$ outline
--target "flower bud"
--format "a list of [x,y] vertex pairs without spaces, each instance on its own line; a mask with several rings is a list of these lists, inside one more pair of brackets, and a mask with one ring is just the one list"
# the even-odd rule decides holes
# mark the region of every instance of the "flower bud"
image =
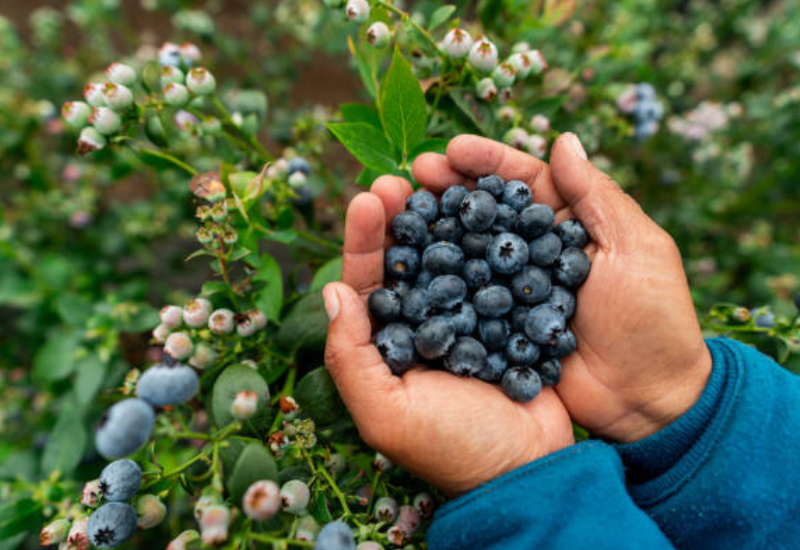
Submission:
[[215,334],[228,334],[234,330],[234,314],[231,310],[222,308],[224,309],[217,309],[209,316],[208,327],[211,332]]
[[79,101],[72,101],[63,103],[62,112],[62,116],[68,124],[78,129],[84,128],[88,123],[88,119],[92,112],[92,108],[86,103]]
[[370,10],[370,6],[366,0],[348,0],[345,9],[346,17],[351,21],[357,23],[364,23],[369,18]]
[[60,543],[66,540],[70,529],[70,523],[68,519],[61,518],[50,523],[41,530],[39,537],[41,546],[45,546]]
[[487,73],[492,72],[497,65],[498,57],[498,52],[496,46],[490,41],[484,37],[474,43],[469,53],[469,59],[470,63],[478,72]]
[[516,76],[516,72],[514,68],[510,63],[504,62],[497,66],[493,72],[493,79],[499,87],[507,87],[513,85]]
[[379,21],[372,24],[368,29],[366,34],[367,40],[371,45],[377,48],[383,48],[388,44],[390,37],[390,31],[388,27],[385,23]]
[[166,548],[166,550],[186,550],[194,547],[194,543],[198,541],[200,537],[196,530],[186,530],[181,533],[174,539],[170,542]]
[[205,343],[200,343],[195,346],[193,355],[190,358],[188,362],[192,367],[202,370],[211,365],[216,359],[217,355],[215,350]]
[[454,28],[447,33],[440,44],[440,49],[447,55],[453,59],[461,59],[467,55],[473,45],[473,39],[467,31],[459,28]]
[[185,66],[190,67],[200,61],[202,55],[199,47],[192,43],[188,42],[184,42],[179,49],[181,59]]
[[293,172],[289,177],[288,180],[289,185],[294,189],[298,189],[299,188],[304,187],[307,182],[307,176],[302,172]]
[[228,213],[227,208],[224,202],[219,202],[211,207],[211,216],[214,222],[221,223],[225,221],[228,217]]
[[166,84],[163,89],[165,99],[168,104],[172,106],[179,107],[185,106],[189,100],[189,90],[182,84],[173,82]]
[[191,339],[185,332],[177,332],[171,334],[168,336],[164,345],[164,351],[171,357],[176,360],[183,360],[191,355],[193,348],[193,344]]
[[206,69],[202,67],[198,67],[190,70],[186,78],[186,85],[191,92],[196,95],[208,95],[214,93],[216,86],[216,82],[214,76]]
[[89,121],[98,132],[104,135],[111,135],[117,132],[122,127],[122,121],[119,115],[108,107],[95,107],[90,116]]
[[228,536],[228,529],[230,521],[230,512],[228,508],[222,505],[214,504],[205,508],[200,519],[201,539],[204,544],[212,545],[225,542]]
[[282,507],[284,511],[295,515],[299,515],[305,511],[310,498],[310,492],[308,486],[303,482],[299,480],[290,480],[281,487],[280,492]]
[[80,503],[84,505],[92,508],[96,507],[99,501],[101,492],[100,491],[100,483],[99,478],[85,483],[82,492]]
[[162,87],[166,87],[167,85],[172,83],[179,84],[183,84],[185,80],[184,74],[179,68],[172,66],[164,66],[161,70],[161,75],[160,80]]
[[149,494],[145,494],[138,498],[136,504],[136,510],[138,518],[137,524],[140,529],[148,529],[156,526],[162,522],[166,516],[167,510],[165,505],[157,495]]
[[163,323],[160,324],[153,330],[152,335],[153,339],[156,343],[161,344],[165,343],[171,331],[170,327]]
[[536,157],[541,159],[545,156],[547,152],[547,148],[548,144],[546,139],[539,135],[534,134],[529,136],[526,146],[530,154]]
[[518,77],[522,79],[526,78],[530,74],[532,62],[530,57],[527,52],[519,52],[513,54],[509,57],[508,61],[515,69]]
[[256,413],[258,409],[258,401],[259,401],[257,393],[253,391],[244,390],[237,393],[231,405],[230,411],[233,417],[242,420],[246,420],[252,418]]
[[88,83],[84,88],[83,94],[88,104],[93,107],[101,107],[105,106],[104,84],[100,83]]
[[272,517],[277,513],[281,506],[281,502],[280,489],[276,483],[270,480],[261,480],[252,484],[247,490],[243,498],[242,506],[243,510],[248,517],[257,521],[263,521]]
[[93,127],[85,127],[81,132],[78,142],[78,153],[82,155],[102,149],[106,146],[107,142],[105,137]]
[[183,310],[181,307],[174,305],[167,305],[162,308],[159,314],[162,324],[171,329],[176,328],[181,324],[183,315]]
[[476,86],[476,93],[482,100],[486,101],[490,101],[495,98],[497,94],[497,90],[496,86],[494,82],[491,78],[484,78],[478,82]]
[[109,83],[105,85],[103,92],[105,96],[106,105],[115,111],[124,110],[131,106],[133,102],[133,95],[130,89],[123,85],[113,83]]
[[547,62],[544,57],[539,50],[531,50],[527,52],[531,62],[531,73],[536,75],[547,69],[549,66]]
[[204,303],[197,300],[188,300],[183,309],[183,321],[190,327],[195,328],[199,328],[206,325],[210,314],[210,308]]
[[105,72],[110,81],[113,83],[124,86],[132,86],[137,81],[137,73],[133,68],[125,64],[114,62],[109,65]]
[[179,45],[169,42],[163,44],[159,50],[159,63],[163,66],[169,66],[178,67],[180,64],[181,58]]
[[388,497],[382,497],[377,500],[375,504],[374,513],[375,517],[380,521],[386,523],[391,523],[396,520],[398,512],[398,505],[396,499],[386,496]]
[[515,127],[508,130],[503,137],[503,142],[517,149],[523,149],[527,146],[529,137],[527,133],[523,128]]
[[547,133],[551,129],[551,124],[549,119],[543,115],[537,114],[532,117],[530,124],[532,128],[538,132],[543,133]]

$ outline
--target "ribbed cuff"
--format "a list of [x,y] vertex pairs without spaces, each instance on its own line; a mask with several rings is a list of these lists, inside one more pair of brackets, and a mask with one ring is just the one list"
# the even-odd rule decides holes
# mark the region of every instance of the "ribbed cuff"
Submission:
[[670,495],[687,481],[703,463],[724,429],[739,390],[743,372],[742,360],[733,342],[722,337],[705,341],[712,355],[712,371],[705,389],[693,407],[677,420],[663,429],[638,442],[614,445],[626,469],[626,477],[630,494],[639,505],[650,505]]

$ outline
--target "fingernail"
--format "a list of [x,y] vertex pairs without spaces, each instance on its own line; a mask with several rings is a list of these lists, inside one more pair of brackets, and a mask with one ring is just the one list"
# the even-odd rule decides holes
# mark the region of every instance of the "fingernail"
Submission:
[[576,134],[570,132],[565,134],[566,138],[572,146],[576,154],[585,160],[589,160],[587,154],[580,140]]
[[325,310],[330,322],[332,322],[338,315],[340,308],[340,304],[338,295],[333,287],[327,284],[322,291]]

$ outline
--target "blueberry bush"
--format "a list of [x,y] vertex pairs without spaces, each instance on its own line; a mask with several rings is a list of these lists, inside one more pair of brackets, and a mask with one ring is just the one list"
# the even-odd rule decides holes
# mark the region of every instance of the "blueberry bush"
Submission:
[[[18,6],[0,14],[0,307],[0,550],[58,544],[62,550],[96,547],[163,548],[424,548],[425,525],[444,497],[363,444],[323,365],[326,322],[320,295],[321,286],[340,277],[343,212],[349,195],[387,172],[412,179],[411,163],[423,151],[443,152],[450,137],[466,131],[497,139],[546,160],[550,143],[563,131],[577,131],[594,163],[615,178],[680,245],[703,329],[753,344],[789,369],[800,372],[800,193],[800,78],[800,4],[780,1],[494,0],[441,2],[389,0],[282,0],[249,2],[73,0],[56,7]],[[372,311],[395,307],[378,295]],[[415,239],[414,221],[405,220],[404,235]]]

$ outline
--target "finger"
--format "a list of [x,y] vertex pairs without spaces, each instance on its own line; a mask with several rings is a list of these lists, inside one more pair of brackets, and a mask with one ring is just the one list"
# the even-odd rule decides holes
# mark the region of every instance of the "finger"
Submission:
[[452,168],[446,156],[435,153],[423,153],[416,158],[412,166],[413,175],[416,181],[435,194],[441,194],[448,188],[455,185],[464,185],[474,190],[474,181]]
[[572,133],[565,133],[557,139],[551,152],[550,160],[552,177],[559,194],[563,197],[572,212],[584,225],[594,241],[603,249],[624,247],[639,235],[640,231],[631,231],[631,227],[643,227],[641,223],[652,224],[633,199],[621,190],[617,184],[607,175],[599,170],[588,160],[578,137]]
[[548,164],[522,151],[490,139],[472,135],[461,135],[452,139],[447,148],[447,159],[452,168],[465,175],[474,178],[490,174],[495,174],[508,181],[514,179],[525,182],[532,190],[534,201],[549,205],[555,210],[561,209],[566,204],[553,185]]
[[392,374],[375,346],[370,343],[371,329],[366,306],[354,289],[343,283],[329,283],[323,290],[325,308],[330,320],[325,353],[326,366],[351,414],[356,421],[365,439],[374,441],[375,435],[369,432],[381,428],[383,415],[392,414],[392,410],[399,402],[398,396],[401,386],[400,379]]
[[384,175],[377,178],[374,182],[370,191],[381,199],[384,208],[387,230],[392,219],[398,214],[404,211],[406,199],[414,192],[409,182],[405,179],[397,176]]
[[359,294],[365,297],[373,290],[382,286],[384,270],[384,237],[386,224],[383,203],[379,197],[370,193],[361,193],[352,200],[347,210],[342,271],[342,281],[353,288]]

